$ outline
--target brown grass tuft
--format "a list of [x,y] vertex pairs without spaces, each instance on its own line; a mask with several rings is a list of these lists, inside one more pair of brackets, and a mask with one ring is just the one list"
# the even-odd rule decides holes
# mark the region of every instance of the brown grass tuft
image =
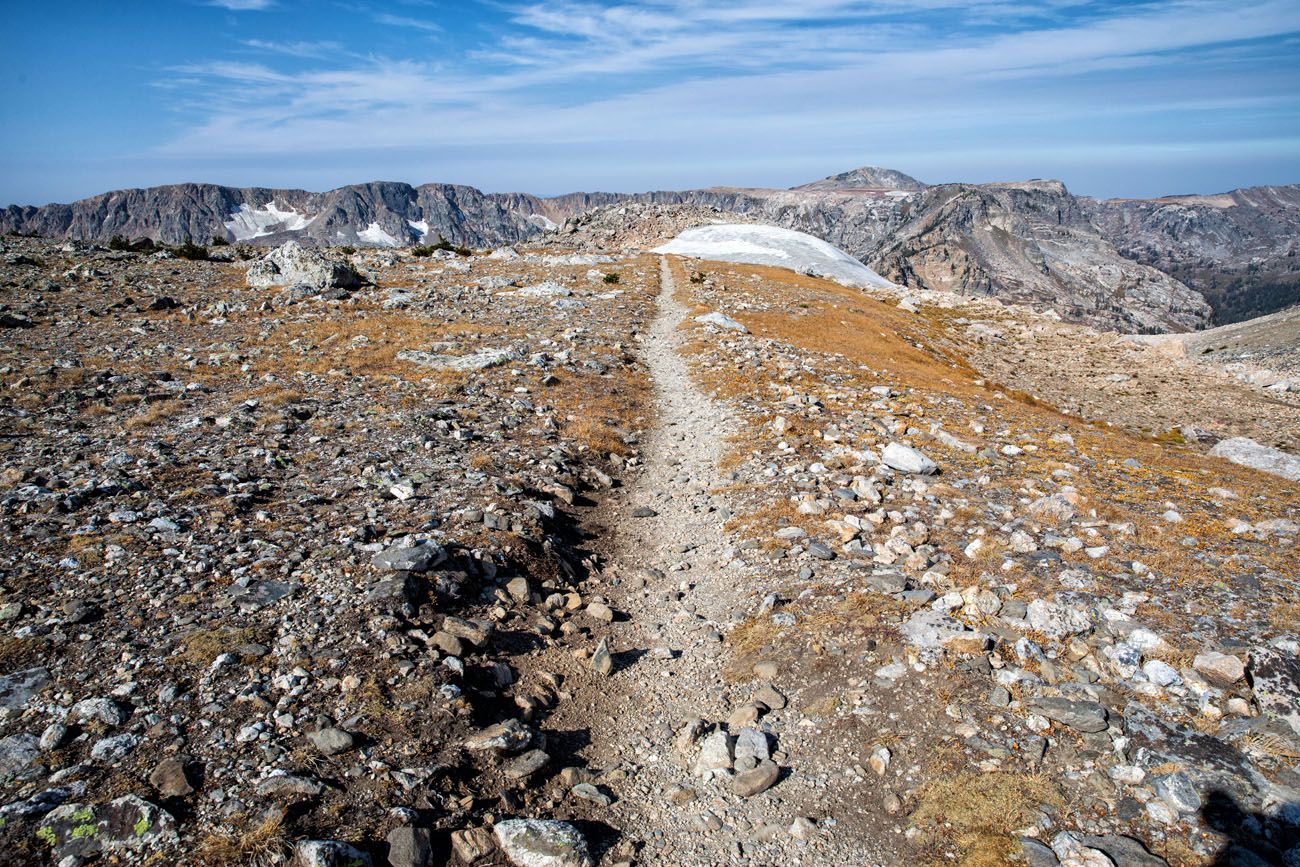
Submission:
[[252,827],[234,825],[214,830],[198,843],[195,854],[198,864],[244,865],[252,867],[281,863],[290,846],[281,815],[276,814],[268,817]]
[[967,772],[927,782],[919,792],[918,805],[911,815],[911,824],[922,832],[934,844],[951,841],[961,849],[959,864],[965,867],[981,867],[1009,863],[1015,854],[1015,844],[1010,835],[1030,822],[1042,803],[1063,807],[1064,800],[1058,787],[1046,775],[1003,772],[983,774]]

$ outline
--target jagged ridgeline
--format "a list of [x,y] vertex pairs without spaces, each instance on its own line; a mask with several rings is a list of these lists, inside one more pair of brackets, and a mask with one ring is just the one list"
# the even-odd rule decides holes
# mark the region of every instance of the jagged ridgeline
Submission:
[[277,245],[289,239],[308,246],[404,247],[438,242],[481,247],[523,242],[550,231],[564,230],[595,209],[628,203],[703,206],[814,235],[850,253],[885,276],[910,287],[991,296],[1058,312],[1063,318],[1113,330],[1140,332],[1186,331],[1272,312],[1300,301],[1300,186],[1254,188],[1216,196],[1190,196],[1151,200],[1097,200],[1075,197],[1058,181],[930,186],[894,170],[865,167],[790,189],[715,188],[637,193],[575,193],[548,198],[522,193],[487,193],[464,185],[379,182],[347,186],[326,192],[188,184],[116,191],[71,203],[33,207],[11,206],[0,213],[0,232],[103,241],[116,235],[174,244],[190,241]]

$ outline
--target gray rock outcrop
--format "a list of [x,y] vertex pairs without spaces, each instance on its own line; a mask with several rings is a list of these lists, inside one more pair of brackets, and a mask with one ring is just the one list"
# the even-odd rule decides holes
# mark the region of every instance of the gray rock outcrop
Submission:
[[250,286],[260,287],[305,285],[320,290],[331,288],[351,288],[361,285],[362,279],[348,262],[303,247],[293,241],[289,241],[251,265],[247,273],[247,281]]

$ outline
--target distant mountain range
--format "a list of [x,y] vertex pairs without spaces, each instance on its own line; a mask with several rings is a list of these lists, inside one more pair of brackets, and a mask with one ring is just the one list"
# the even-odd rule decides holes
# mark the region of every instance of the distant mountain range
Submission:
[[627,202],[702,205],[813,234],[851,253],[888,278],[913,287],[987,295],[1058,311],[1064,318],[1122,331],[1187,331],[1259,315],[1300,302],[1300,185],[1251,188],[1213,196],[1185,196],[1148,200],[1097,200],[1072,196],[1059,181],[928,185],[895,170],[865,167],[788,190],[720,188],[628,194],[584,192],[549,198],[519,193],[488,194],[465,185],[380,182],[352,185],[325,192],[187,184],[115,191],[71,203],[0,210],[0,231],[103,241],[115,235],[174,243],[222,238],[234,242],[275,246],[289,239],[321,246],[401,247],[443,238],[477,248],[517,243],[556,229],[596,208]]

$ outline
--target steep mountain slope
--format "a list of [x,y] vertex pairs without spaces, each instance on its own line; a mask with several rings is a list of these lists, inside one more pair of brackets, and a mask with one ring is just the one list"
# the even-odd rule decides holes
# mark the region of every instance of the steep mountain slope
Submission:
[[904,285],[976,295],[988,295],[1026,304],[1051,307],[1069,319],[1108,329],[1136,331],[1185,331],[1205,326],[1211,310],[1200,295],[1156,269],[1127,261],[1100,234],[1061,182],[1033,181],[1024,183],[980,185],[949,184],[928,188],[915,203],[915,215],[866,260],[882,275]]
[[37,208],[12,206],[0,212],[0,231],[38,234],[43,236],[104,240],[118,234],[128,237],[149,237],[165,243],[207,240],[217,235],[229,241],[274,244],[290,239],[325,245],[404,246],[441,235],[454,242],[481,246],[518,241],[537,233],[538,229],[516,213],[472,187],[446,184],[428,184],[417,187],[395,182],[371,182],[314,194],[303,190],[227,187],[208,184],[185,184],[115,191],[70,204],[52,204]]
[[1087,214],[1125,257],[1163,270],[1204,294],[1215,310],[1214,321],[1220,325],[1259,316],[1300,302],[1300,185],[1247,188],[1213,196],[1178,196],[1149,200],[1080,200]]

